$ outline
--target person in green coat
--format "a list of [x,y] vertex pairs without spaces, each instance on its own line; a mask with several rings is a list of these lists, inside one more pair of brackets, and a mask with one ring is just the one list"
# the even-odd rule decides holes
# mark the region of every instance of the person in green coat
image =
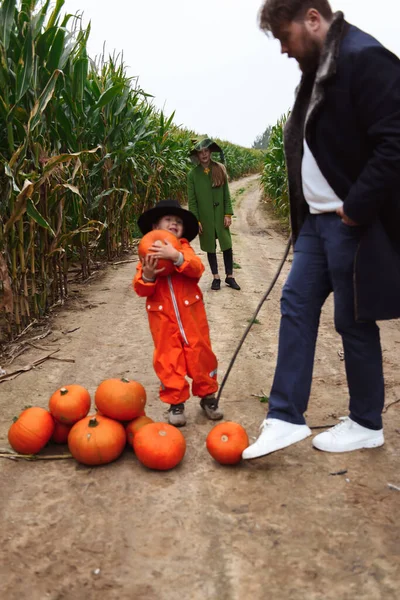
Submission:
[[[233,212],[228,183],[227,172],[223,162],[223,152],[219,145],[209,138],[205,138],[196,144],[190,154],[192,160],[196,165],[188,174],[188,200],[189,210],[196,215],[199,223],[199,235],[201,249],[206,252],[213,277],[211,288],[218,291],[222,283],[219,275],[216,251],[216,240],[218,240],[223,256],[226,276],[225,283],[235,290],[241,290],[233,276],[233,262],[232,241],[229,228],[231,224]],[[211,159],[211,152],[219,152],[222,163]]]

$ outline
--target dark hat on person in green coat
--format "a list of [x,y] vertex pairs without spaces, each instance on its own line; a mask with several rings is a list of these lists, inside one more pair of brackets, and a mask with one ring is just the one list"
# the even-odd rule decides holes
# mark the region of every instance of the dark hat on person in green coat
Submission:
[[198,152],[204,149],[209,149],[212,153],[217,152],[220,154],[221,163],[225,163],[224,153],[221,147],[214,141],[207,137],[199,141],[196,141],[195,145],[190,153],[190,157],[192,161],[196,164],[198,164],[197,152]]
[[180,206],[179,201],[168,199],[159,202],[152,208],[144,212],[138,219],[137,223],[143,235],[150,232],[155,224],[164,216],[169,215],[175,215],[181,218],[183,223],[183,237],[187,239],[190,243],[198,234],[199,228],[197,218],[191,211],[184,209]]

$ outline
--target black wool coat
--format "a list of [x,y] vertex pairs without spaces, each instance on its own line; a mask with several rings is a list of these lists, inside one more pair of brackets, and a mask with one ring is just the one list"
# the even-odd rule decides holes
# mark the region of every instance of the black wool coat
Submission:
[[371,36],[346,22],[342,12],[337,12],[329,29],[316,73],[304,74],[298,88],[294,105],[285,128],[284,137],[289,186],[292,233],[294,242],[309,210],[302,191],[301,174],[304,135],[322,173],[334,191],[343,201],[345,214],[363,227],[354,267],[355,307],[356,319],[362,321],[400,318],[400,60]]

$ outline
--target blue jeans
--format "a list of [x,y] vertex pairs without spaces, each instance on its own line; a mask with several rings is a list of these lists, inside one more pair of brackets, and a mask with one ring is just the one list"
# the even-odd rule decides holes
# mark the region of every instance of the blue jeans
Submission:
[[281,301],[281,319],[277,365],[270,395],[268,416],[297,424],[305,424],[304,413],[307,408],[311,388],[315,349],[322,306],[330,293],[334,293],[334,319],[336,331],[342,336],[346,374],[350,397],[349,407],[351,419],[361,425],[375,430],[382,428],[382,411],[384,404],[384,383],[379,329],[375,322],[355,322],[355,299],[353,285],[353,264],[361,233],[359,228],[345,225],[335,213],[308,215],[295,245],[292,267],[283,289]]

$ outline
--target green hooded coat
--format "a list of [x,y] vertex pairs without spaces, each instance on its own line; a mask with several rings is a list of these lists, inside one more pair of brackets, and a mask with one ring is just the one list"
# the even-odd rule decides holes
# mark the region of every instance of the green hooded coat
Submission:
[[200,164],[189,172],[188,177],[188,206],[190,211],[195,214],[203,229],[203,233],[199,236],[201,249],[206,252],[211,253],[216,252],[216,238],[218,239],[220,247],[222,251],[226,250],[232,247],[231,235],[229,229],[224,227],[224,219],[225,215],[233,215],[233,212],[229,189],[227,180],[224,185],[217,188],[212,186],[211,169],[207,175]]

